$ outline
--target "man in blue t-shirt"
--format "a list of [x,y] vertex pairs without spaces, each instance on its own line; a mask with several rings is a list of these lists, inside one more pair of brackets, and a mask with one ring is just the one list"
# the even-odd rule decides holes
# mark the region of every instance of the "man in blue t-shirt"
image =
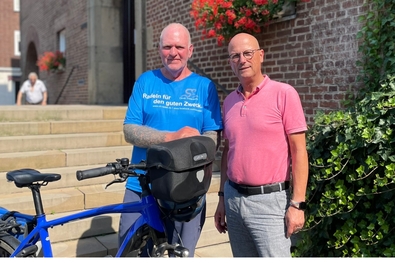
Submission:
[[[187,66],[188,59],[192,56],[193,48],[188,29],[179,23],[172,23],[164,28],[160,36],[159,51],[163,67],[143,73],[137,80],[134,85],[132,94],[130,98],[124,122],[124,130],[125,140],[133,145],[131,163],[138,163],[146,159],[146,148],[152,145],[192,136],[202,135],[211,137],[217,143],[223,127],[219,100],[216,88],[213,82],[206,78],[192,72]],[[180,243],[189,250],[189,256],[192,258],[205,220],[205,206],[195,218],[188,222],[166,222],[167,230],[169,238],[169,243]],[[124,202],[139,201],[141,196],[141,189],[137,177],[127,179]],[[119,233],[119,239],[120,245],[131,225],[135,222],[140,215],[131,213],[125,213],[121,215]]]

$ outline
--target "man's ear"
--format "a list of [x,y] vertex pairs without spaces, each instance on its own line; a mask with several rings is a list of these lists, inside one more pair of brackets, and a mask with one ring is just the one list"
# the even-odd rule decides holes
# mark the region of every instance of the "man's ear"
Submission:
[[188,47],[189,51],[189,55],[188,58],[190,58],[192,56],[193,52],[193,44],[190,44],[189,49]]

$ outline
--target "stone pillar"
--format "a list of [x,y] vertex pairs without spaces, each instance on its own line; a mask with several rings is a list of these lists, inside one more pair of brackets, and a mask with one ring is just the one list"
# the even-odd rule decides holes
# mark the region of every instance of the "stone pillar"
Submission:
[[100,1],[94,0],[88,0],[88,56],[88,104],[113,105],[123,104],[123,74],[122,31],[122,18],[121,16],[122,0],[104,0]]

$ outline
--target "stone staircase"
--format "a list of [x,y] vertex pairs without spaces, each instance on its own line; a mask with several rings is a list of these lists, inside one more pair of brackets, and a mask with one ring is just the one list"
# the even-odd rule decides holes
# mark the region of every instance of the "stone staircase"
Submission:
[[[119,158],[126,157],[130,158],[132,146],[124,141],[122,127],[126,106],[68,105],[48,105],[46,106],[0,106],[0,193],[0,206],[13,210],[29,213],[35,213],[31,193],[27,188],[18,188],[12,183],[6,182],[6,172],[13,170],[25,168],[32,168],[44,173],[48,172],[61,174],[61,180],[51,183],[41,188],[44,208],[49,219],[103,205],[122,202],[124,190],[124,184],[115,184],[105,189],[106,184],[112,180],[112,175],[81,181],[76,180],[76,171],[104,166],[107,162],[112,162]],[[114,256],[117,245],[117,232],[119,221],[119,214],[109,214],[84,220],[76,221],[50,229],[50,235],[53,246],[54,257],[102,257],[110,255]],[[231,253],[227,234],[219,234],[214,226],[213,216],[218,200],[217,194],[219,181],[219,174],[215,172],[213,178],[207,198],[208,205],[206,222],[196,250],[195,257],[230,257]]]

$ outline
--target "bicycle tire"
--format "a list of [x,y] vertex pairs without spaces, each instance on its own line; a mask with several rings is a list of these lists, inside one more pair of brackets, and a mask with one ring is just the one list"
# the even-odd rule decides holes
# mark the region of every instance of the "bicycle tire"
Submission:
[[7,258],[5,257],[10,257],[11,255],[16,249],[20,243],[20,241],[14,237],[7,233],[1,233],[0,236],[0,257]]
[[[134,233],[132,237],[129,241],[124,252],[119,257],[162,257],[164,253],[158,252],[157,247],[161,244],[166,243],[167,239],[164,233],[156,231],[150,227],[148,225],[144,224]],[[152,244],[152,248],[150,248],[147,244]]]

